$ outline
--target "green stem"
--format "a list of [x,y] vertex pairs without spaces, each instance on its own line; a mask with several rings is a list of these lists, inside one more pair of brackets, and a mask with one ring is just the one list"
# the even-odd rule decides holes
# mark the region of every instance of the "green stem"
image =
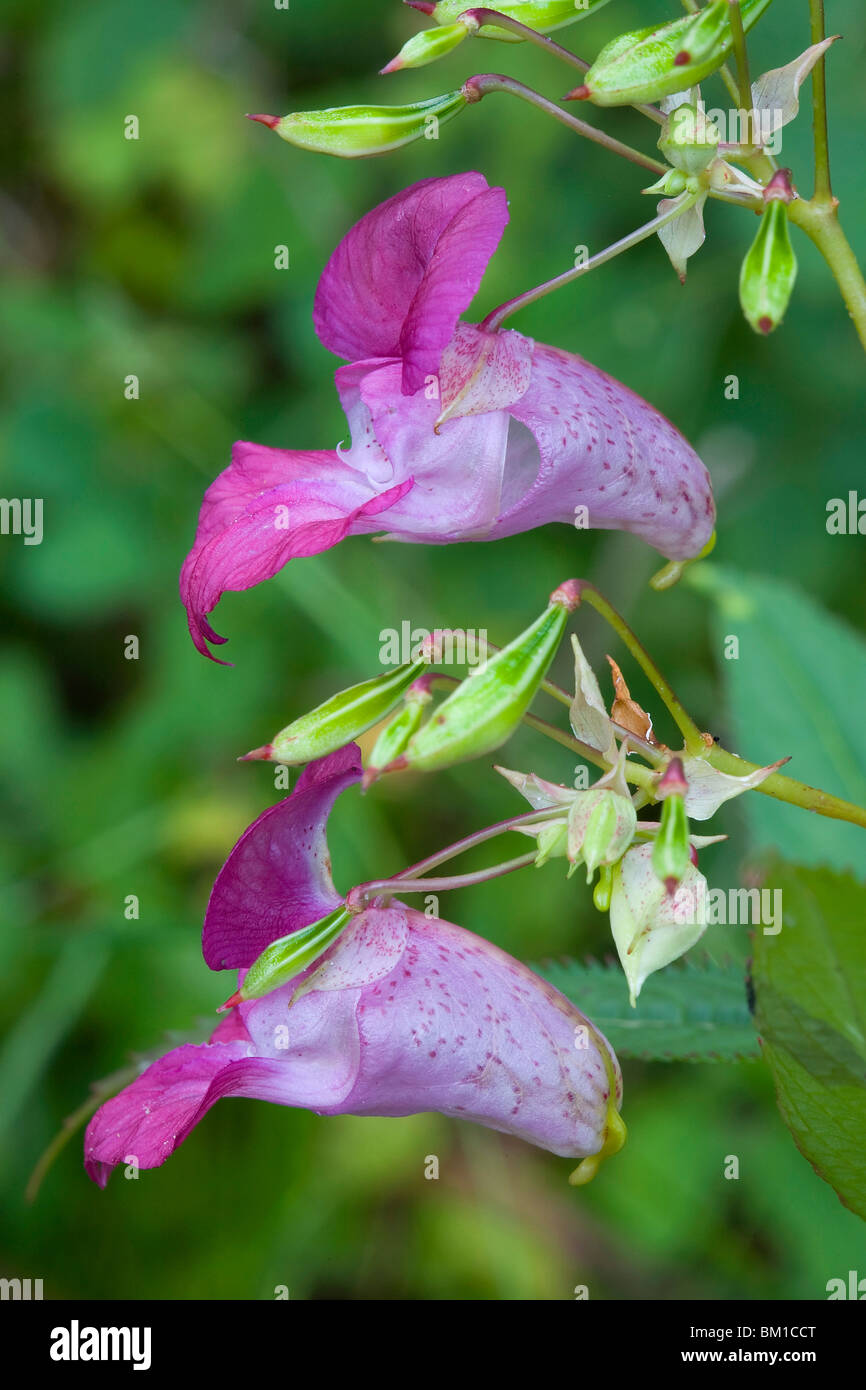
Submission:
[[[462,19],[471,18],[476,20],[481,26],[488,25],[509,31],[526,41],[539,47],[562,60],[582,73],[589,71],[591,65],[547,36],[534,30],[518,21],[501,13],[493,8],[481,7],[474,7],[463,12],[458,18]],[[662,111],[650,104],[643,104],[633,107],[659,124],[664,124],[665,117]]]
[[384,894],[423,893],[445,891],[478,885],[534,864],[538,851],[533,851],[518,858],[472,873],[439,878],[402,878],[398,876],[390,879],[374,880],[358,886],[350,895],[354,904],[359,904]]
[[468,101],[477,102],[490,93],[502,92],[514,95],[543,111],[585,138],[645,169],[658,174],[666,173],[667,166],[618,140],[586,122],[572,115],[525,84],[501,74],[488,73],[475,75],[464,83],[462,90]]
[[553,807],[548,809],[530,811],[484,828],[448,846],[401,871],[397,878],[416,879],[441,865],[498,836],[516,830],[521,826],[542,825],[549,819],[562,814],[561,808]]
[[820,251],[836,281],[862,344],[866,350],[866,282],[856,257],[839,222],[836,201],[826,203],[817,198],[812,201],[797,199],[789,205],[789,219],[806,233]]
[[580,581],[581,602],[588,602],[615,631],[648,678],[673,718],[685,741],[686,751],[695,754],[706,750],[706,743],[703,735],[628,624],[596,587],[587,581]]
[[751,147],[754,143],[753,100],[747,45],[739,0],[729,0],[729,13],[737,71],[737,87],[740,109],[746,113],[746,130],[747,142]]
[[[832,819],[836,819],[866,827],[866,809],[775,772],[755,789],[761,793]],[[745,776],[759,770],[758,766],[717,746],[712,749],[706,749],[702,755],[709,764],[721,772],[736,776]]]
[[702,191],[684,198],[674,207],[653,219],[580,265],[500,305],[487,316],[481,325],[482,330],[493,332],[498,330],[506,319],[519,310],[577,279],[656,234],[660,228],[675,220],[694,206],[703,195]]
[[[826,204],[832,201],[832,193],[830,167],[825,57],[823,55],[812,71],[813,113],[816,182],[815,189],[815,200]],[[824,0],[810,0],[811,41],[813,45],[823,42],[826,36],[824,8]]]
[[[686,753],[699,756],[718,770],[736,776],[745,776],[760,770],[758,766],[716,745],[711,745],[688,714],[640,642],[621,616],[594,586],[581,580],[581,600],[590,603],[619,635],[664,702],[684,737]],[[756,790],[771,797],[812,811],[827,817],[846,821],[866,827],[866,809],[777,773],[773,773]]]

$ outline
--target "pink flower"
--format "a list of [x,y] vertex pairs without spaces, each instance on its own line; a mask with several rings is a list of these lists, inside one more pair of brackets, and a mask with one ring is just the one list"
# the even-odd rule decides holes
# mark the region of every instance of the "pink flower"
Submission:
[[194,544],[181,573],[181,588],[194,641],[201,652],[221,641],[206,619],[224,591],[245,589],[276,573],[292,558],[328,549],[348,535],[385,531],[392,539],[439,544],[504,537],[554,521],[574,524],[578,507],[587,526],[633,531],[673,560],[697,555],[712,534],[715,512],[707,471],[683,437],[646,402],[581,358],[507,330],[492,333],[457,320],[472,300],[508,221],[506,195],[476,172],[422,181],[377,207],[350,230],[327,263],[316,294],[313,320],[322,343],[350,363],[338,369],[335,381],[351,430],[351,447],[330,452],[288,451],[247,443],[236,444],[231,464],[206,492]]
[[[220,1097],[241,1096],[312,1109],[321,1114],[402,1115],[435,1110],[514,1135],[563,1156],[584,1158],[617,1147],[621,1079],[614,1053],[596,1028],[561,994],[492,944],[454,925],[429,918],[397,902],[360,912],[318,964],[305,974],[262,998],[243,1003],[219,1026],[208,1044],[179,1046],[151,1066],[93,1116],[85,1137],[85,1163],[90,1176],[104,1187],[115,1164],[136,1161],[141,1168],[157,1167],[172,1153]],[[263,814],[238,842],[217,879],[204,922],[204,953],[210,965],[249,967],[264,945],[312,921],[341,902],[328,871],[325,821],[338,792],[362,776],[357,747],[351,745],[306,769],[292,795]]]

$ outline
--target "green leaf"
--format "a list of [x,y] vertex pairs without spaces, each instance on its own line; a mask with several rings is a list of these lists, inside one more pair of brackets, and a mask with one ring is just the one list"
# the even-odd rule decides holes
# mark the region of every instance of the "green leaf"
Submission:
[[682,967],[671,967],[653,978],[632,1010],[624,974],[618,965],[563,960],[532,967],[574,1003],[599,1027],[620,1057],[670,1061],[677,1060],[702,1061],[755,1059],[759,1054],[757,1039],[749,1012],[742,968],[735,964],[687,961]]
[[[792,760],[785,774],[858,804],[866,804],[866,723],[860,715],[866,704],[866,644],[853,631],[794,587],[758,576],[742,576],[706,562],[691,573],[688,581],[715,601],[713,624],[716,651],[721,657],[731,636],[738,639],[738,656],[721,660],[733,729],[733,751],[763,766],[789,754]],[[757,792],[741,800],[754,850],[776,849],[789,861],[815,866],[826,864],[864,876],[866,836],[860,827],[806,813]]]
[[783,929],[777,936],[756,935],[753,974],[756,1003],[756,1022],[775,1083],[780,1111],[802,1153],[851,1210],[866,1219],[866,1170],[862,1161],[866,1143],[866,933],[866,889],[851,876],[824,869],[807,869],[774,861],[767,874],[782,891]]

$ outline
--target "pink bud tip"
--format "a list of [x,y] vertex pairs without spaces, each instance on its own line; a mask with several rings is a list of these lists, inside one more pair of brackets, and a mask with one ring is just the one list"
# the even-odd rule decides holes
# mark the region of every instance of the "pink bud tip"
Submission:
[[409,765],[408,759],[405,755],[401,755],[381,770],[386,773],[405,770]]
[[216,1012],[221,1013],[226,1012],[232,1008],[236,1007],[242,1000],[242,995],[239,989],[227,1000],[217,1008]]
[[427,15],[433,15],[436,7],[435,0],[403,0],[407,5]]
[[688,65],[691,61],[691,56],[689,52],[685,50],[681,50],[676,56],[674,62],[676,66],[683,66]]
[[380,71],[379,75],[386,75],[401,70],[403,66],[403,64],[399,54],[384,67]]
[[580,101],[589,99],[591,95],[591,90],[587,85],[583,84],[566,93],[564,100],[578,100]]
[[658,791],[661,796],[676,795],[684,795],[689,790],[682,761],[677,757],[671,760],[658,784]]
[[550,604],[563,607],[571,614],[580,604],[583,584],[581,580],[571,579],[564,582],[555,589],[549,599]]
[[773,320],[768,316],[763,316],[758,322],[758,327],[760,332],[765,335],[769,335],[773,331],[774,325]]
[[274,130],[280,124],[281,118],[279,117],[267,114],[256,114],[246,113],[248,119],[261,123]]
[[794,188],[792,170],[788,168],[781,168],[775,173],[764,191],[764,199],[765,203],[775,200],[783,201],[787,204],[793,202],[797,195]]
[[240,757],[237,761],[260,760],[266,761],[271,760],[273,752],[273,744],[267,744],[255,749]]
[[679,882],[675,877],[668,877],[665,881],[665,887],[667,895],[669,898],[674,896]]

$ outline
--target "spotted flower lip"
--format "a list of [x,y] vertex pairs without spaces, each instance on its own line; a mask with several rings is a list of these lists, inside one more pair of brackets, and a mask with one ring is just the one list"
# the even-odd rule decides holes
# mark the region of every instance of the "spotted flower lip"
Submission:
[[[361,911],[318,964],[297,979],[235,1009],[205,1044],[176,1047],[96,1112],[85,1135],[85,1165],[90,1176],[103,1187],[115,1165],[135,1160],[141,1169],[161,1165],[220,1097],[241,1096],[312,1109],[321,1114],[400,1116],[433,1110],[507,1133],[559,1155],[589,1161],[622,1145],[621,1076],[613,1051],[594,1025],[554,988],[491,943],[463,929],[394,902]],[[260,817],[232,851],[210,898],[204,930],[205,956],[217,968],[231,961],[245,971],[268,942],[313,920],[323,903],[340,902],[329,875],[325,837],[326,817],[339,791],[362,777],[358,750],[352,745],[308,768],[294,793]],[[229,924],[237,919],[236,939],[230,941]]]
[[181,572],[181,591],[194,643],[205,654],[222,641],[207,618],[225,591],[246,589],[276,574],[289,560],[329,549],[347,536],[383,532],[393,540],[433,544],[504,538],[552,522],[633,532],[674,561],[696,557],[711,537],[716,513],[707,471],[687,442],[654,408],[583,358],[509,330],[494,332],[462,321],[509,220],[506,194],[475,171],[416,183],[368,213],[346,235],[324,268],[314,301],[314,326],[323,344],[347,363],[336,371],[337,390],[349,424],[351,444],[328,451],[286,450],[245,442],[235,445],[231,463],[205,493],[194,543]]

